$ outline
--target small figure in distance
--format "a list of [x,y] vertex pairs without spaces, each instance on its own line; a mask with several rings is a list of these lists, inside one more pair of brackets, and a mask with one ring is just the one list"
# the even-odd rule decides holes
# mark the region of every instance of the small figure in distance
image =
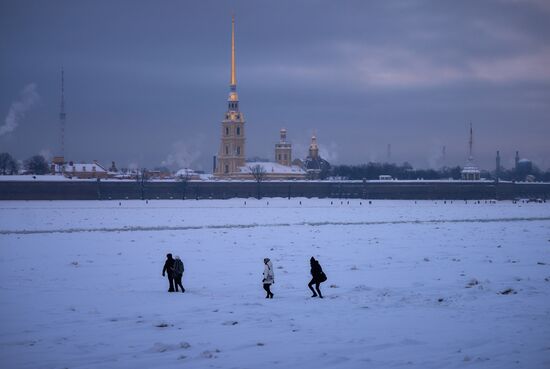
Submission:
[[184,293],[185,291],[184,287],[182,285],[182,277],[184,270],[184,265],[179,256],[178,257],[176,254],[173,268],[175,285],[175,291],[178,292],[178,285],[181,289],[181,292]]
[[[309,289],[314,293],[311,297],[316,297],[323,298],[320,289],[320,283],[327,281],[327,276],[323,271],[318,261],[312,256],[310,260],[312,278],[308,285]],[[316,291],[312,288],[313,284],[315,284]]]
[[273,298],[273,294],[270,289],[271,284],[274,284],[274,276],[273,267],[271,262],[269,258],[264,258],[264,262],[263,283],[263,287],[266,292],[267,293],[266,298]]
[[174,278],[173,268],[174,266],[174,260],[171,253],[166,254],[167,258],[162,271],[162,276],[164,277],[166,272],[168,278],[169,284],[169,288],[168,292],[174,292],[174,284],[173,286]]

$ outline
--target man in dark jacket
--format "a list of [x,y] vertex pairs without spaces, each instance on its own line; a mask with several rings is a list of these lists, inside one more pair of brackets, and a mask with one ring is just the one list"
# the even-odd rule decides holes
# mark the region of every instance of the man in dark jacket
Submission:
[[185,292],[185,290],[183,286],[182,285],[182,276],[184,271],[184,267],[183,263],[180,258],[176,254],[175,258],[173,270],[174,274],[175,287],[175,291],[178,292],[178,285],[181,289],[181,293]]
[[164,265],[162,272],[162,276],[164,277],[166,273],[167,273],[169,284],[169,288],[168,292],[174,292],[174,273],[173,269],[174,265],[174,260],[171,253],[167,253],[167,259]]
[[[318,297],[323,298],[320,289],[320,284],[327,280],[326,276],[321,267],[318,261],[311,257],[310,261],[311,271],[312,278],[308,285],[309,288],[313,293],[312,297]],[[316,292],[313,288],[313,284],[315,284]]]

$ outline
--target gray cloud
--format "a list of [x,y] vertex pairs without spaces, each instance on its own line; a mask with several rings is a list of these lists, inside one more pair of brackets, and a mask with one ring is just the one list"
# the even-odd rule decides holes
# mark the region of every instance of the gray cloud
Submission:
[[[247,120],[247,153],[251,156],[273,156],[273,146],[283,125],[288,129],[298,157],[306,154],[312,129],[318,130],[320,148],[336,162],[353,163],[385,159],[386,145],[391,142],[394,162],[408,161],[418,167],[439,166],[438,146],[447,145],[447,165],[462,165],[466,159],[468,121],[473,120],[476,137],[476,160],[482,167],[493,168],[495,151],[500,149],[504,164],[511,161],[516,149],[545,168],[550,166],[550,105],[550,50],[548,46],[550,6],[543,0],[434,1],[418,0],[380,2],[319,0],[264,2],[239,1],[225,2],[124,1],[110,2],[83,1],[25,2],[6,0],[0,6],[0,45],[5,52],[0,62],[0,111],[8,111],[15,91],[27,80],[39,82],[43,101],[13,134],[0,136],[0,145],[21,159],[44,147],[55,147],[58,141],[59,71],[62,63],[66,68],[67,114],[66,151],[71,160],[132,163],[153,168],[163,162],[178,166],[192,156],[192,165],[209,170],[219,144],[219,127],[227,99],[229,72],[229,18],[233,9],[237,16],[237,76],[241,107]],[[203,137],[198,147],[189,146],[188,137]],[[171,147],[178,141],[183,142],[181,148]]]

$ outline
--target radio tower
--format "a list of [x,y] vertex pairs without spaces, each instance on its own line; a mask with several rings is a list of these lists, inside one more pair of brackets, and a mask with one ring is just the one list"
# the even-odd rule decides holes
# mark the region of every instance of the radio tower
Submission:
[[65,111],[64,90],[64,70],[62,66],[61,75],[61,96],[60,111],[59,118],[60,122],[61,142],[61,150],[60,155],[63,160],[63,164],[64,163],[65,155],[65,135],[66,115]]
[[53,174],[63,174],[65,171],[65,135],[66,115],[65,111],[64,90],[64,70],[62,66],[61,75],[61,93],[60,112],[59,116],[60,130],[60,150],[57,157],[56,155],[52,161],[52,170]]

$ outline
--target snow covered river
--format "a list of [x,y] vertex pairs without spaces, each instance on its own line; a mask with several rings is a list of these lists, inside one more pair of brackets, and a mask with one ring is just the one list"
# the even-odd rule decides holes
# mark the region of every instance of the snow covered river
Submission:
[[[0,201],[0,366],[6,368],[423,368],[550,368],[550,203],[435,201],[382,201],[326,199],[235,199],[231,200],[141,201]],[[183,281],[187,293],[167,293],[167,279],[160,276],[167,251],[180,256],[186,266]],[[312,299],[308,288],[310,256],[318,258],[329,280],[321,286],[325,299]],[[266,301],[261,283],[264,256],[272,259],[275,272],[274,299]]]

